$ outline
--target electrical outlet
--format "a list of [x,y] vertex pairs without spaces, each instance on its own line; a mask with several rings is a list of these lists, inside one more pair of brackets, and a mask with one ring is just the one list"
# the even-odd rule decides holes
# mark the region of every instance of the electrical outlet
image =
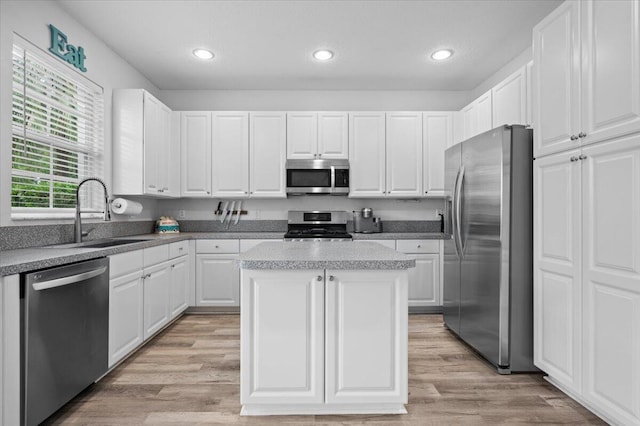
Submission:
[[186,211],[184,210],[179,210],[178,214],[178,218],[183,219],[186,217]]

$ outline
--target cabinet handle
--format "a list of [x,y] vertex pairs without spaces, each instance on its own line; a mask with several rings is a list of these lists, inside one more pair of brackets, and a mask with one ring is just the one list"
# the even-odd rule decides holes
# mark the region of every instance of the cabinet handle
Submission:
[[320,275],[319,274],[316,278],[317,281],[322,281],[323,279],[324,278]]
[[218,248],[220,247],[217,245],[215,245],[216,250]]
[[318,154],[318,158],[321,158],[322,154]]
[[582,154],[578,157],[580,159],[578,160],[583,160],[587,158],[587,156]]
[[417,248],[421,248],[421,247],[420,243],[418,246],[417,244]]
[[207,194],[210,195],[210,191],[207,191]]
[[577,136],[573,135],[571,135],[570,138],[572,140],[577,140],[578,138]]
[[570,159],[571,162],[575,162],[578,161],[579,158],[575,156],[572,156]]
[[333,275],[330,275],[329,277],[329,281],[334,281],[334,279],[335,279]]
[[172,269],[176,267],[175,266],[177,265],[173,264],[171,266]]
[[579,138],[584,138],[588,135],[586,133],[582,132],[581,131],[578,135]]

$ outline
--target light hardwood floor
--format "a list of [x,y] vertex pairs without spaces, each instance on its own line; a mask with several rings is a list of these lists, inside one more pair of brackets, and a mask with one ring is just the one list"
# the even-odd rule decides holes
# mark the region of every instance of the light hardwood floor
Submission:
[[241,417],[239,398],[239,315],[185,315],[116,369],[65,406],[48,420],[47,424],[123,425],[128,424],[160,425],[175,424],[324,425],[371,425],[548,424],[605,424],[591,413],[544,381],[542,375],[532,374],[500,375],[443,327],[442,315],[411,315],[409,322],[409,402],[407,415],[305,416]]

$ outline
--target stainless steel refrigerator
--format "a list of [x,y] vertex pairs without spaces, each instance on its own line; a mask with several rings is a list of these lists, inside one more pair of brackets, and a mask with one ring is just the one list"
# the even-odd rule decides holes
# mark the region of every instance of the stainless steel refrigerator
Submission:
[[445,154],[445,186],[446,190],[445,219],[446,232],[452,236],[444,242],[444,281],[443,308],[444,320],[448,328],[495,366],[500,373],[536,371],[533,362],[532,178],[532,131],[520,125],[498,127],[460,143],[448,149]]

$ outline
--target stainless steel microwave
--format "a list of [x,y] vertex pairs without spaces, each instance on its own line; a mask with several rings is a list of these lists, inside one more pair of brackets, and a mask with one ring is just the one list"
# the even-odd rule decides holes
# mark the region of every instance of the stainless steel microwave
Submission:
[[287,195],[293,195],[314,194],[347,195],[349,192],[349,162],[345,159],[336,159],[332,160],[322,159],[312,160],[297,159],[286,161],[286,173]]

